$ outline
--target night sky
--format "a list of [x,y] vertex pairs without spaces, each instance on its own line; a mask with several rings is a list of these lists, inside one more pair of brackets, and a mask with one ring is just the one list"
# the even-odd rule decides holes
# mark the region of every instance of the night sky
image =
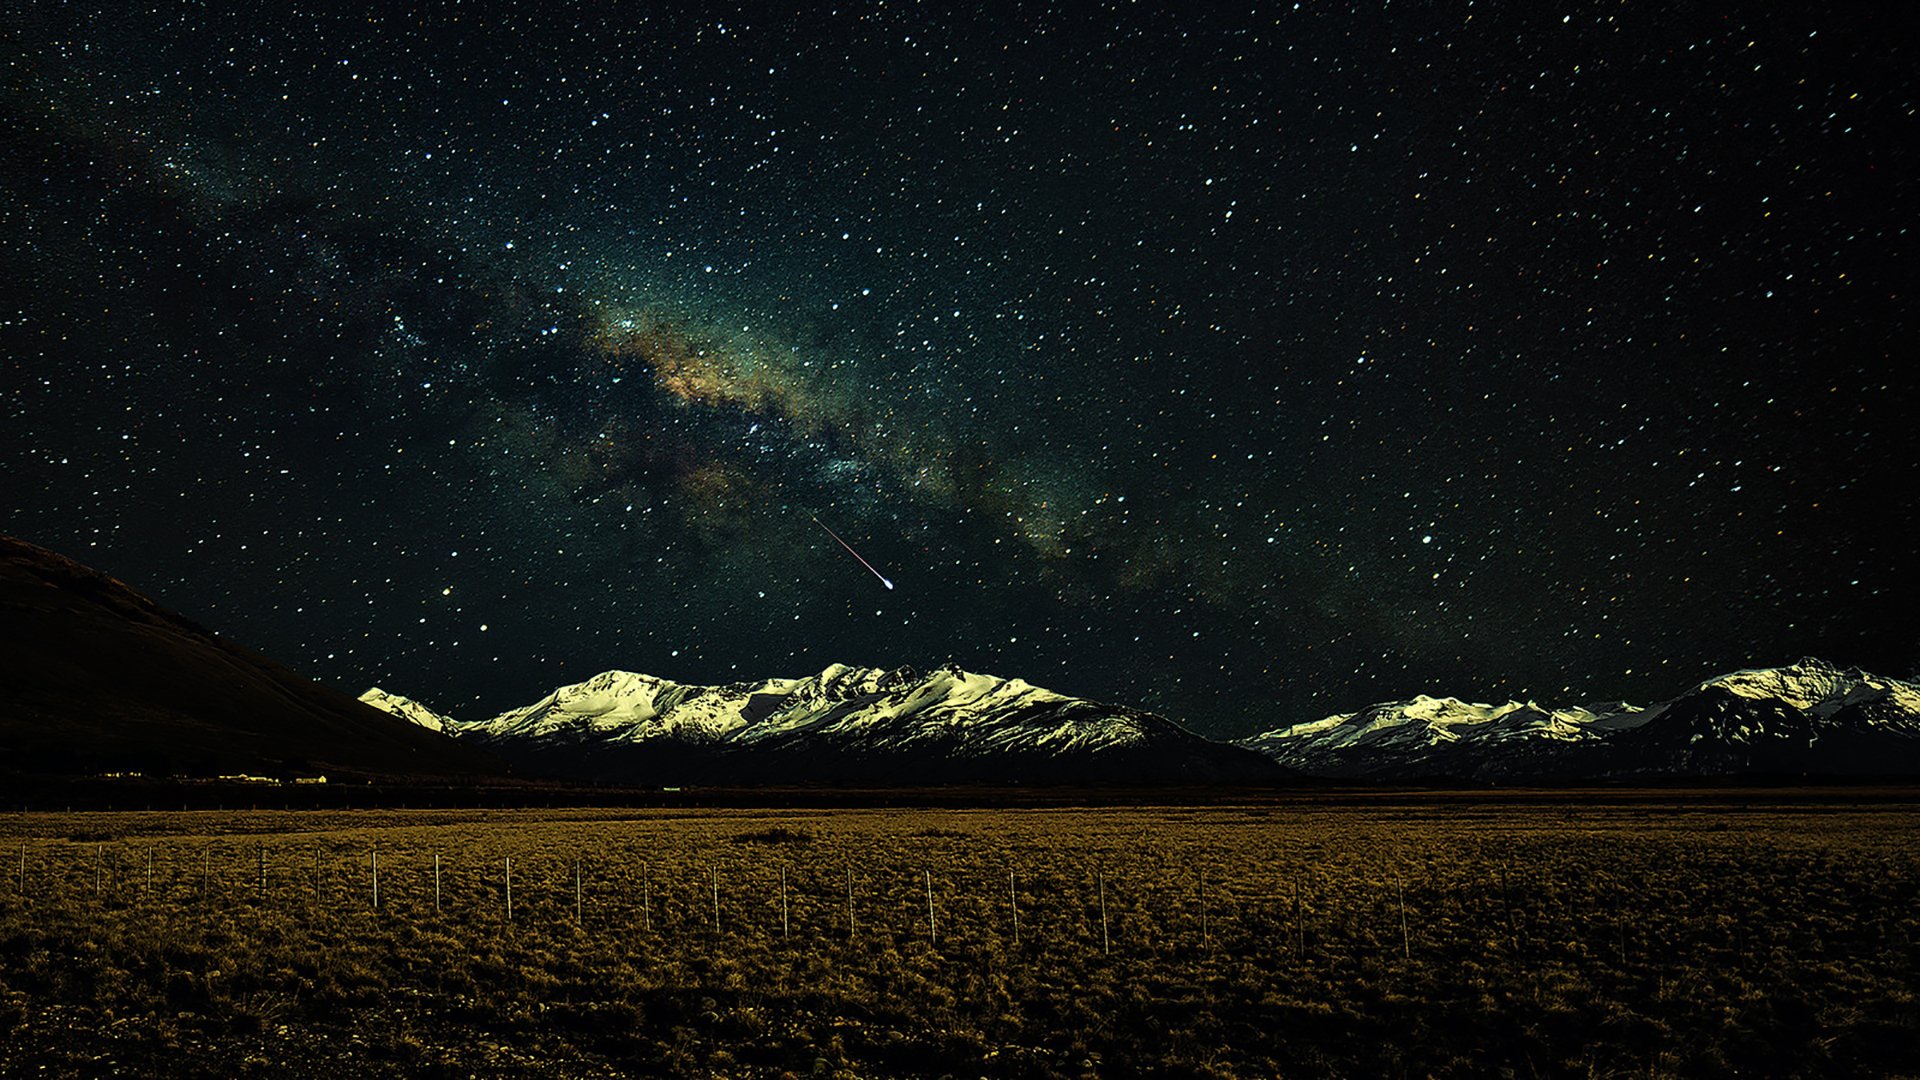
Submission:
[[[1729,14],[1685,4],[1120,4],[966,8],[874,1],[780,17],[725,5],[427,5],[383,15],[29,4],[6,12],[0,148],[0,529],[100,567],[203,623],[352,693],[374,683],[461,715],[491,714],[612,666],[701,683],[809,673],[831,663],[965,667],[1161,711],[1206,733],[1232,736],[1422,691],[1489,700],[1659,699],[1717,672],[1813,655],[1898,676],[1920,671],[1915,277],[1920,203],[1920,81],[1907,36],[1854,6]],[[898,587],[888,590],[821,527],[829,526]]]

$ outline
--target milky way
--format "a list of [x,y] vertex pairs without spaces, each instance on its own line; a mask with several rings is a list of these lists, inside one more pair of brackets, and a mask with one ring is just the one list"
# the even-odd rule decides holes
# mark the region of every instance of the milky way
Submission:
[[[1893,29],[1852,11],[1730,15],[1653,5],[1462,7],[1251,5],[1237,11],[1035,6],[1007,19],[867,2],[808,17],[432,5],[385,15],[12,12],[0,166],[0,529],[96,564],[205,623],[353,692],[375,682],[457,713],[495,711],[608,667],[708,683],[815,671],[831,662],[962,666],[1157,709],[1211,733],[1234,734],[1415,692],[1550,698],[1667,696],[1714,671],[1812,654],[1904,675],[1920,668],[1913,449],[1917,82]],[[899,587],[859,575],[816,514]]]

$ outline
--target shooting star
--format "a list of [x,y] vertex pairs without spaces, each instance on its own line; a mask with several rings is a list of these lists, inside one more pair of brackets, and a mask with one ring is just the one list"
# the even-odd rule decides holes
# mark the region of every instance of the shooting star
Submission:
[[816,516],[810,513],[810,518],[823,529],[843,548],[879,579],[886,589],[895,590],[895,585],[862,556],[850,545]]

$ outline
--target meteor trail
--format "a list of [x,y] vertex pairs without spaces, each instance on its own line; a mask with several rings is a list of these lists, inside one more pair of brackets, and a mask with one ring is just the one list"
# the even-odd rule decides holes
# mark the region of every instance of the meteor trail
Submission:
[[850,545],[816,516],[810,513],[810,518],[823,529],[843,548],[849,552],[863,566],[873,573],[888,590],[894,590],[895,585],[863,557]]

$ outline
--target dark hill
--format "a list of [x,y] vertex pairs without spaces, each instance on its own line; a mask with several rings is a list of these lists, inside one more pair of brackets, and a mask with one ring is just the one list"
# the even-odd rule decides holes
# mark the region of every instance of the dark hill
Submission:
[[110,771],[192,775],[317,773],[364,777],[477,777],[504,771],[492,756],[363,704],[197,625],[107,575],[24,541],[0,535],[0,773],[86,775]]

